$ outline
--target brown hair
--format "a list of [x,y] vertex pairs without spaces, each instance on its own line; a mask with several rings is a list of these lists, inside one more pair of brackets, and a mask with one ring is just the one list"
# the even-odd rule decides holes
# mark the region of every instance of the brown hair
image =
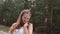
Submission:
[[30,15],[31,16],[30,10],[26,9],[27,10],[22,10],[16,22],[17,23],[15,27],[15,29],[21,27],[19,26],[23,26],[22,19],[21,19],[24,14],[26,13]]

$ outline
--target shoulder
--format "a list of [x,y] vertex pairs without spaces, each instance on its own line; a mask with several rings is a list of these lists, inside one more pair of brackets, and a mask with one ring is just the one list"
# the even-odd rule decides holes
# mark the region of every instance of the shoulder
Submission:
[[33,24],[31,23],[28,24],[31,26],[33,26]]
[[29,28],[31,31],[33,29],[33,25],[34,24],[30,23]]
[[17,24],[18,23],[14,23],[12,24],[13,26]]
[[17,23],[13,23],[11,27],[10,26],[10,30],[14,29]]
[[13,23],[11,27],[15,27],[17,23]]
[[16,25],[16,23],[13,23],[9,30],[9,32],[13,31]]

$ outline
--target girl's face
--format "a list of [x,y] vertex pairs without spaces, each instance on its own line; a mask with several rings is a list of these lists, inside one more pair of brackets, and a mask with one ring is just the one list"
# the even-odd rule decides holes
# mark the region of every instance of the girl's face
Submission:
[[28,23],[30,19],[30,15],[25,13],[24,15],[23,13],[22,19],[23,23]]

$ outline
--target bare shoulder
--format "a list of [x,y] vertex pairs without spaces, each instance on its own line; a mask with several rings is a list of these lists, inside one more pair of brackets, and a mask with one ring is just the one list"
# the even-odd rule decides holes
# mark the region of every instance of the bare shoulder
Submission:
[[18,23],[13,23],[12,26],[14,26]]
[[13,23],[11,27],[12,29],[15,25],[16,27],[16,23]]
[[13,23],[9,30],[9,32],[13,31],[13,30],[16,25],[16,23]]
[[33,26],[32,22],[31,24],[30,22],[30,26]]

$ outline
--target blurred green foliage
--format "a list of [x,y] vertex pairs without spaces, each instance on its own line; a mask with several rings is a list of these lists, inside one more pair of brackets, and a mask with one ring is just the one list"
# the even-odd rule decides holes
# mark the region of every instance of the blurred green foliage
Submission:
[[[3,19],[5,19],[5,22],[1,24],[5,24],[5,25],[8,25],[11,26],[12,23],[16,22],[17,19],[18,18],[19,14],[21,12],[21,10],[23,10],[23,9],[31,9],[31,13],[32,13],[31,22],[34,24],[35,28],[37,28],[37,29],[46,29],[47,28],[47,23],[51,23],[50,21],[52,21],[52,24],[50,24],[52,28],[53,31],[55,31],[55,29],[60,28],[60,0],[35,0],[35,1],[31,0],[31,1],[28,1],[28,0],[6,0],[2,2],[2,4],[0,4],[0,22],[3,22]],[[45,23],[45,18],[47,17],[49,19],[52,16],[52,20],[50,20],[49,22]],[[50,9],[48,8],[48,9],[45,8],[46,3],[48,5],[48,7],[50,7]],[[52,12],[52,15],[51,15],[51,12]],[[48,15],[46,16],[47,13]],[[34,2],[32,3],[32,1]],[[48,10],[47,12],[46,10]],[[48,13],[49,13],[49,14]]]

